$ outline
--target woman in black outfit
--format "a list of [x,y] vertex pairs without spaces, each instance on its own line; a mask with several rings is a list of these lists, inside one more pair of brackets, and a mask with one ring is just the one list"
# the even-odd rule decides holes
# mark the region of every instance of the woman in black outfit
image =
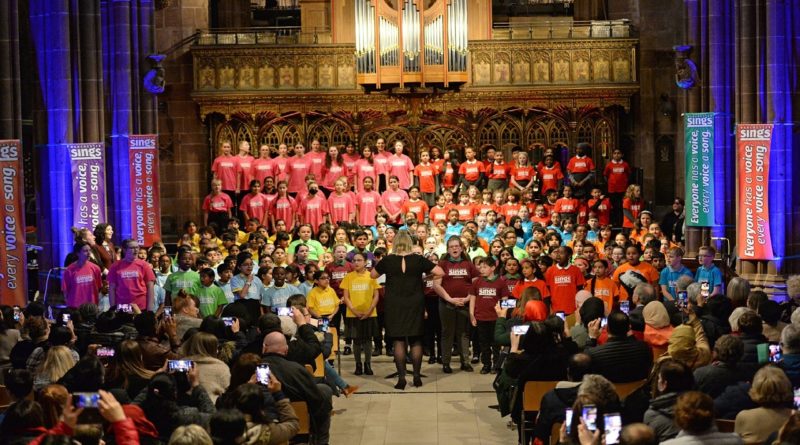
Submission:
[[398,373],[398,381],[394,388],[403,390],[406,385],[405,373],[406,353],[408,344],[410,343],[414,377],[413,383],[417,388],[422,385],[420,375],[423,352],[422,339],[424,332],[424,319],[425,303],[423,274],[432,274],[434,279],[434,287],[439,287],[444,271],[433,263],[420,255],[412,254],[413,241],[407,231],[400,231],[396,236],[393,243],[393,253],[387,256],[377,263],[371,274],[374,279],[386,274],[384,309],[386,335],[394,340],[394,358]]

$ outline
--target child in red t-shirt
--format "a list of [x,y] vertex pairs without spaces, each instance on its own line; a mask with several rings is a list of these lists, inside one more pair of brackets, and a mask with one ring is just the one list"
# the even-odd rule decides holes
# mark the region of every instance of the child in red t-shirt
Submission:
[[204,213],[204,225],[207,226],[211,223],[215,223],[219,230],[227,227],[231,214],[231,210],[233,203],[230,197],[226,194],[222,192],[222,181],[218,179],[213,179],[211,185],[211,193],[205,197],[202,205],[202,209]]
[[561,215],[562,219],[568,218],[575,222],[579,208],[579,201],[572,196],[572,187],[566,184],[563,188],[563,197],[557,200],[554,207],[555,212]]
[[429,216],[429,220],[433,225],[440,221],[447,221],[447,214],[451,208],[448,206],[446,206],[446,198],[443,193],[437,197],[435,206],[430,209]]
[[504,279],[496,274],[496,261],[492,256],[479,259],[478,268],[480,275],[473,283],[469,298],[469,305],[470,317],[472,325],[477,328],[478,339],[480,347],[482,365],[481,374],[487,374],[492,371],[492,364],[497,365],[499,356],[498,346],[494,342],[494,328],[497,317],[496,306],[500,300],[506,300],[509,296],[508,288]]
[[459,217],[459,221],[463,222],[472,220],[474,215],[474,206],[469,203],[469,197],[466,193],[459,194],[459,204],[455,205],[453,208],[458,211]]
[[518,203],[519,193],[516,189],[508,189],[505,194],[505,204],[501,205],[499,213],[506,222],[509,222],[512,217],[517,215],[521,204]]
[[466,161],[459,166],[460,183],[465,189],[472,185],[477,185],[481,184],[484,176],[485,168],[484,164],[476,159],[475,158],[475,149],[471,147],[467,147],[465,150]]
[[597,216],[599,224],[603,226],[610,224],[611,214],[611,204],[609,199],[603,195],[601,189],[598,187],[594,187],[591,191],[592,198],[588,200],[588,209],[590,213],[595,213]]
[[576,309],[575,296],[577,291],[583,288],[585,281],[583,275],[577,267],[570,264],[570,260],[572,256],[572,249],[565,246],[561,246],[556,251],[556,255],[557,263],[549,267],[545,275],[545,280],[551,294],[551,312],[563,311],[567,314],[574,313]]
[[420,151],[420,163],[414,168],[415,184],[418,185],[422,200],[431,208],[434,204],[434,198],[438,189],[438,179],[436,167],[430,163],[430,153],[426,150]]

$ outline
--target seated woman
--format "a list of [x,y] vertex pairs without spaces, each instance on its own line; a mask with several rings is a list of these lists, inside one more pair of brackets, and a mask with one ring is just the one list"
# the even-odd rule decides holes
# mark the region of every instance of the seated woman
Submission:
[[678,397],[674,410],[675,423],[681,429],[676,438],[663,442],[662,445],[740,445],[744,443],[740,436],[735,433],[723,433],[718,431],[715,424],[714,411],[714,403],[710,396],[696,391],[689,391]]
[[675,402],[679,395],[694,388],[694,381],[692,371],[684,364],[672,359],[667,359],[658,363],[657,378],[653,393],[654,397],[644,416],[644,422],[654,430],[659,442],[673,438],[677,435],[679,430],[674,421],[674,410]]
[[741,436],[746,443],[764,443],[769,436],[780,428],[789,418],[792,414],[793,400],[793,390],[791,382],[782,370],[774,366],[769,365],[760,369],[755,375],[749,393],[751,398],[759,407],[742,411],[736,416],[735,425],[735,432]]

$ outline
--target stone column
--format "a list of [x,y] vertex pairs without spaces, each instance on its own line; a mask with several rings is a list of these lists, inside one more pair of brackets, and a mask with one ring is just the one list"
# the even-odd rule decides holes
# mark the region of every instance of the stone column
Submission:
[[0,60],[4,60],[0,67],[0,95],[4,98],[0,103],[0,139],[22,139],[20,67],[19,38],[19,13],[17,0],[8,0],[0,4]]
[[73,207],[71,192],[72,182],[67,144],[74,141],[73,67],[71,62],[70,29],[70,0],[30,0],[30,14],[32,37],[39,74],[38,78],[42,101],[34,119],[39,123],[36,140],[39,157],[39,174],[41,178],[38,202],[40,244],[44,249],[39,261],[45,269],[62,265],[65,257],[71,250],[74,238],[66,221],[72,217]]

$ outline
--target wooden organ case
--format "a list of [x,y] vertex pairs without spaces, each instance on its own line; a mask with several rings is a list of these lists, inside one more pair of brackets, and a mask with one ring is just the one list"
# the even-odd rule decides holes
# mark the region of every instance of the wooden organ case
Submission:
[[355,7],[357,84],[378,89],[398,86],[402,89],[414,86],[448,86],[467,82],[467,0],[355,0]]

